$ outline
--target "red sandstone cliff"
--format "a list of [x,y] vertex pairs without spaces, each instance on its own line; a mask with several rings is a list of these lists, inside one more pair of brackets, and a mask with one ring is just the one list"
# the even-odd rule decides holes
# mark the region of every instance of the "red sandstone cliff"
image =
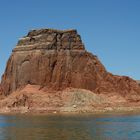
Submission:
[[[19,40],[17,46],[13,50],[12,54],[8,60],[5,72],[2,77],[1,85],[0,91],[2,95],[7,96],[18,90],[18,92],[23,90],[28,85],[39,86],[41,91],[44,87],[46,92],[51,91],[63,91],[68,88],[81,89],[85,89],[95,93],[96,95],[100,95],[104,98],[117,96],[123,98],[129,102],[139,102],[140,98],[140,85],[134,80],[128,77],[124,76],[116,76],[108,73],[96,56],[86,51],[81,39],[76,30],[70,30],[62,31],[50,29],[43,29],[39,30],[33,30],[28,33],[28,35]],[[116,99],[119,103],[119,98]]]

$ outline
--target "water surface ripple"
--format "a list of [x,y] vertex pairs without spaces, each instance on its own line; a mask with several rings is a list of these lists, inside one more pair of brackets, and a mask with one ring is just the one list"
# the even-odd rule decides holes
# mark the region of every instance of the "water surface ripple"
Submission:
[[117,114],[115,115],[1,115],[0,118],[0,140],[140,140],[140,115],[121,114]]

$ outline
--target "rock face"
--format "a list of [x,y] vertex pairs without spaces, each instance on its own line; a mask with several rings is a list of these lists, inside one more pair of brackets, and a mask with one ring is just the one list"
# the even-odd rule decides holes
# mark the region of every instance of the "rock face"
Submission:
[[71,87],[95,90],[99,81],[104,78],[106,74],[106,70],[96,57],[86,51],[79,35],[78,35],[76,30],[71,30],[61,31],[49,29],[45,29],[41,30],[34,30],[28,33],[27,37],[20,39],[9,60],[7,64],[6,70],[2,78],[2,82],[1,82],[3,89],[3,94],[7,95],[19,88],[23,87],[28,84],[35,85],[39,85],[43,87],[46,86],[46,87],[59,90],[67,87]]
[[1,94],[6,96],[10,94],[18,89],[23,89],[27,84],[34,85],[39,85],[41,89],[44,87],[50,90],[58,90],[60,91],[69,87],[82,89],[86,89],[92,91],[97,94],[114,94],[112,95],[118,94],[124,97],[130,101],[139,101],[140,97],[140,85],[134,80],[128,77],[124,76],[115,76],[110,73],[109,74],[96,56],[86,51],[83,43],[80,36],[76,30],[65,30],[63,31],[51,29],[43,29],[39,30],[33,30],[28,33],[28,35],[22,38],[18,41],[17,45],[13,50],[12,54],[8,60],[5,72],[2,77],[1,86],[0,90]]

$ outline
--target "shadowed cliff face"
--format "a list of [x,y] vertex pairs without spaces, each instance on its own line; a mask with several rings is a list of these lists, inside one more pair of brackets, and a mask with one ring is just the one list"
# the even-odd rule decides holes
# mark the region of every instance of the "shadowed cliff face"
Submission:
[[96,93],[104,93],[102,94],[115,93],[120,94],[123,96],[129,95],[128,100],[132,95],[136,96],[140,94],[140,87],[138,83],[128,77],[115,76],[107,72],[104,67],[100,62],[97,57],[86,51],[82,42],[80,35],[78,35],[76,30],[70,30],[62,31],[50,29],[43,29],[39,30],[33,30],[28,33],[28,35],[19,40],[16,47],[13,50],[12,54],[8,60],[5,72],[2,78],[1,85],[1,93],[4,95],[8,95],[14,91],[18,89],[22,88],[29,84],[32,85],[40,85],[40,87],[45,87],[49,89],[61,90],[70,87],[76,88],[87,89],[95,92]]

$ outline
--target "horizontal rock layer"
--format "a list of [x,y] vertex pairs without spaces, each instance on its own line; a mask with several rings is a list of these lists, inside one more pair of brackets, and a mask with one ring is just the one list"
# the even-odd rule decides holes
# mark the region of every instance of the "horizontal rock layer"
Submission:
[[50,29],[45,29],[43,30],[33,30],[29,32],[27,36],[22,38],[19,40],[17,45],[15,49],[13,49],[13,52],[18,51],[27,51],[37,49],[35,50],[39,49],[56,50],[61,50],[59,49],[68,50],[84,50],[84,46],[81,40],[81,39],[80,35],[78,35],[76,30],[68,30],[62,31]]

